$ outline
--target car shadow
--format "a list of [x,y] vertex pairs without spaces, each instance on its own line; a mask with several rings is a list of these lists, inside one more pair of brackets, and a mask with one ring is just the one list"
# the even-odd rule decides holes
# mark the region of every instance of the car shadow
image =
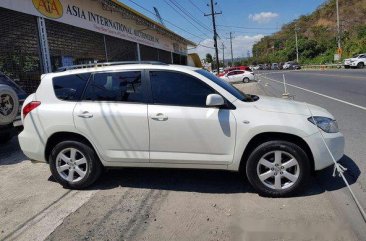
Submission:
[[28,159],[21,150],[19,145],[17,136],[14,136],[8,143],[4,144],[0,144],[0,166],[3,165],[10,165],[17,164],[24,161]]
[[[110,169],[104,172],[99,180],[88,190],[100,190],[111,189],[119,187],[163,190],[183,192],[191,192],[220,194],[249,193],[255,193],[255,191],[244,177],[240,173],[234,172],[211,170],[170,169],[146,168],[124,168],[122,169]],[[308,196],[317,195],[329,191],[339,190],[347,186],[339,176],[333,177],[333,165],[311,176],[308,185],[295,196]],[[360,170],[352,159],[345,155],[340,162],[343,166],[347,167],[346,177],[350,184],[355,183],[360,174]]]

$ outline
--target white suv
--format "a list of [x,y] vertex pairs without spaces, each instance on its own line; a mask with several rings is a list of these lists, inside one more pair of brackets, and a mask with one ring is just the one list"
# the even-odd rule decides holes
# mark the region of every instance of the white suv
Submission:
[[364,54],[360,54],[356,55],[351,58],[347,59],[344,60],[344,67],[347,69],[352,67],[355,68],[359,68],[361,69],[365,67],[366,63],[366,53]]
[[[332,160],[321,139],[320,128],[330,149],[337,160],[343,156],[344,140],[332,115],[327,111],[319,107],[289,100],[244,94],[228,83],[205,70],[191,67],[159,64],[120,64],[116,65],[68,70],[44,75],[37,91],[26,99],[23,109],[24,130],[19,136],[20,145],[24,153],[31,159],[49,163],[52,174],[59,183],[70,188],[80,189],[89,186],[100,176],[103,167],[141,167],[215,169],[244,172],[255,189],[263,195],[276,196],[290,195],[304,187],[305,181],[312,171],[322,169],[332,164]],[[316,122],[314,125],[309,109],[313,114]]]

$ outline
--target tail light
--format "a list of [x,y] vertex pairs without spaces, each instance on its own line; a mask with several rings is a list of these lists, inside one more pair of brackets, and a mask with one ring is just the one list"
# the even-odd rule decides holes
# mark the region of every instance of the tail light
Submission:
[[33,101],[29,103],[23,108],[23,119],[25,118],[28,113],[29,113],[41,104],[41,102],[39,101]]

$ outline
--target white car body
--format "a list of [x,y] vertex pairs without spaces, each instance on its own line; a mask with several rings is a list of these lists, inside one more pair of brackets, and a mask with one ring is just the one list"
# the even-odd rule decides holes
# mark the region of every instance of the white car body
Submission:
[[255,80],[254,73],[249,71],[239,70],[233,70],[222,76],[221,77],[221,78],[230,83],[243,82],[244,82],[244,80],[250,81],[254,81]]
[[[304,179],[313,170],[320,170],[333,164],[333,160],[323,142],[323,137],[335,159],[339,160],[343,155],[344,147],[344,137],[339,131],[333,116],[323,108],[294,101],[262,96],[245,95],[226,82],[202,69],[184,66],[153,64],[118,64],[120,65],[77,69],[43,75],[41,83],[36,92],[27,98],[22,108],[24,129],[19,135],[20,148],[30,159],[49,163],[52,174],[60,184],[76,188],[83,188],[92,184],[100,175],[102,167],[149,167],[172,168],[215,169],[238,171],[244,167],[249,181],[258,192],[266,195],[281,196],[299,190]],[[319,118],[319,122],[313,118]]]
[[[313,158],[313,170],[320,170],[332,164],[332,159],[324,146],[319,129],[308,120],[310,113],[305,103],[262,96],[256,102],[244,102],[239,100],[223,88],[204,76],[196,72],[197,68],[169,65],[141,65],[101,67],[94,71],[139,70],[152,69],[177,71],[194,76],[213,88],[236,108],[229,109],[185,107],[150,104],[79,101],[78,102],[58,100],[53,91],[52,79],[57,76],[61,76],[92,71],[88,69],[80,69],[44,75],[37,91],[26,99],[24,106],[35,100],[40,101],[41,105],[28,114],[23,121],[24,129],[19,136],[19,142],[22,150],[30,159],[47,162],[48,158],[46,148],[49,138],[58,133],[75,133],[88,139],[105,167],[163,167],[217,169],[238,171],[243,154],[248,143],[256,136],[263,133],[287,133],[301,138],[310,148]],[[337,161],[343,156],[344,140],[342,133],[324,133],[325,140]],[[308,104],[313,115],[334,118],[327,110]],[[166,117],[166,121],[156,121],[161,119]],[[89,114],[94,118],[87,118]]]
[[285,64],[284,62],[283,69],[288,69],[290,66],[291,65],[290,62],[286,62]]
[[357,55],[352,58],[349,58],[344,60],[344,64],[345,68],[356,67],[363,68],[366,64],[366,52],[365,54],[361,54]]

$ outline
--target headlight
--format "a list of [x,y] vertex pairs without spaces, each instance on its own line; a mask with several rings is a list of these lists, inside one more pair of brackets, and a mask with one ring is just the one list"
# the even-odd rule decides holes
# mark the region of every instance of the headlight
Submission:
[[[325,132],[330,133],[335,133],[339,132],[338,125],[336,121],[337,120],[332,120],[331,118],[318,116],[313,116],[315,117],[309,117],[308,120],[315,125],[316,125],[322,130]],[[315,121],[317,123],[314,123],[314,119]]]

